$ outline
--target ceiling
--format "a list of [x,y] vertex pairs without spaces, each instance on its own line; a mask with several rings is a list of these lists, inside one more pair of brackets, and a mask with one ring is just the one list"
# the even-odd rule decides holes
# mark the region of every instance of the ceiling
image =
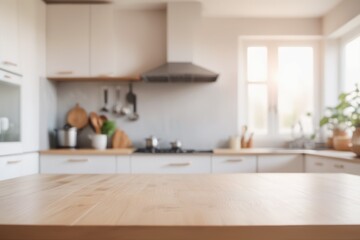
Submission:
[[[238,17],[261,18],[298,18],[321,17],[342,1],[343,0],[196,0],[202,3],[204,16],[213,17]],[[164,8],[167,2],[187,2],[190,0],[113,0],[119,7],[127,9],[159,9]]]

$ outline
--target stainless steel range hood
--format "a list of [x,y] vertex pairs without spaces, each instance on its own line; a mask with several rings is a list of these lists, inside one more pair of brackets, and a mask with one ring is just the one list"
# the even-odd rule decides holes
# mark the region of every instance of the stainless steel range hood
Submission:
[[192,63],[181,63],[169,63],[165,64],[142,75],[142,80],[149,82],[174,82],[172,83],[181,82],[213,82],[217,80],[218,74],[212,72],[208,70],[196,65]]
[[197,65],[193,63],[193,55],[194,35],[198,30],[198,26],[201,19],[201,4],[197,2],[169,2],[167,6],[167,63],[142,74],[142,79],[147,82],[155,82],[153,83],[168,82],[176,83],[181,82],[185,83],[202,82],[213,82],[217,80],[218,74]]

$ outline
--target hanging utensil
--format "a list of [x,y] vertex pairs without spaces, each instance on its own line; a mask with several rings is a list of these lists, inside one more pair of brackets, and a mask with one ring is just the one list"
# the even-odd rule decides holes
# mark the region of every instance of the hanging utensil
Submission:
[[128,103],[133,104],[134,100],[136,97],[134,93],[133,92],[133,86],[131,82],[129,85],[129,91],[126,96],[126,99]]
[[103,112],[109,112],[108,103],[108,88],[104,88],[103,97],[104,95],[104,105],[101,109],[100,111]]
[[122,108],[120,95],[121,93],[121,89],[120,87],[116,87],[116,100],[115,104],[113,108],[113,113],[116,115],[121,115]]
[[139,116],[137,112],[137,97],[132,91],[132,84],[130,84],[130,90],[129,94],[130,92],[129,100],[131,101],[129,101],[133,106],[133,112],[129,115],[128,119],[131,121],[137,121],[139,118]]

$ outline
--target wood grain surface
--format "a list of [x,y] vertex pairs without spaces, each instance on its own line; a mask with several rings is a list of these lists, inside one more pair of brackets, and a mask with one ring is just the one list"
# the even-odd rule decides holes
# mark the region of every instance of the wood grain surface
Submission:
[[219,239],[237,240],[242,239],[262,240],[301,239],[360,239],[360,177],[346,174],[230,174],[228,175],[134,175],[36,175],[0,182],[0,239],[112,239],[129,240],[202,239],[214,240]]

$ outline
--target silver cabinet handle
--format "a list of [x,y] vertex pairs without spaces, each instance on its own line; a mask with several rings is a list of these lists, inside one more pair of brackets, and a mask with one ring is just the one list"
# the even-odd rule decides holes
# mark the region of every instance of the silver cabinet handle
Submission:
[[334,167],[340,169],[344,169],[344,165],[342,164],[334,164]]
[[318,166],[323,166],[323,163],[319,162],[316,162],[315,165]]
[[4,78],[7,79],[11,79],[13,78],[9,75],[4,75]]
[[21,160],[11,160],[7,161],[7,164],[16,164],[21,162]]
[[225,161],[229,163],[234,163],[241,162],[244,160],[242,159],[229,159]]
[[69,159],[66,161],[74,163],[77,162],[87,162],[90,160],[86,159]]
[[8,61],[3,61],[4,66],[5,65],[17,67],[18,65],[15,63]]
[[73,74],[73,71],[61,71],[56,74],[63,75],[69,75]]
[[185,162],[181,163],[170,163],[167,165],[173,167],[177,167],[190,166],[191,164],[191,162]]

